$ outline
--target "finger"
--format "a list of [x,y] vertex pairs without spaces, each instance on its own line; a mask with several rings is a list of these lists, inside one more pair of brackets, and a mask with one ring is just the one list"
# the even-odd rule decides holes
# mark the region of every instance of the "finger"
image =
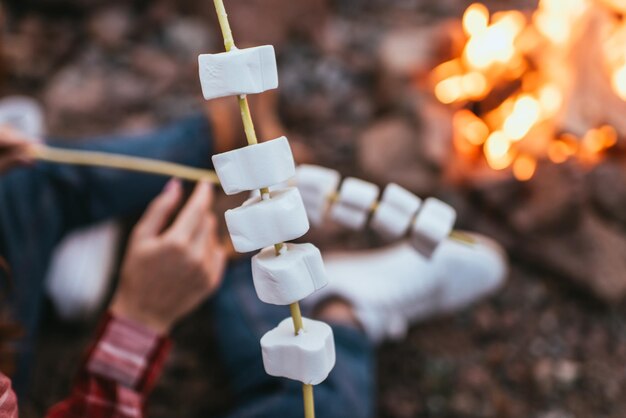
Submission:
[[204,260],[206,255],[206,249],[211,239],[210,237],[212,228],[210,220],[207,218],[202,218],[199,225],[196,229],[192,238],[189,244],[189,249],[193,258]]
[[211,248],[211,251],[209,259],[211,264],[209,267],[209,285],[211,289],[217,289],[220,285],[222,283],[227,264],[227,253],[223,246],[218,245]]
[[31,138],[16,130],[8,126],[0,126],[0,148],[12,148],[30,144],[34,142],[39,142],[32,138]]
[[185,241],[192,239],[194,233],[200,224],[203,218],[207,216],[213,197],[212,189],[210,184],[206,182],[200,182],[196,187],[193,194],[177,218],[173,225],[167,233],[169,238]]
[[171,179],[167,184],[163,191],[149,206],[136,227],[134,234],[139,237],[150,237],[158,235],[161,232],[179,204],[182,197],[182,187],[179,180]]
[[215,214],[209,211],[205,217],[208,224],[207,236],[207,240],[206,245],[211,246],[216,244],[218,239],[217,236],[217,220]]
[[205,248],[203,248],[205,255],[205,260],[211,260],[212,254],[215,248],[219,248],[219,242],[217,232],[217,220],[214,214],[211,212],[207,218],[207,222],[209,226],[207,233],[207,239],[205,243]]

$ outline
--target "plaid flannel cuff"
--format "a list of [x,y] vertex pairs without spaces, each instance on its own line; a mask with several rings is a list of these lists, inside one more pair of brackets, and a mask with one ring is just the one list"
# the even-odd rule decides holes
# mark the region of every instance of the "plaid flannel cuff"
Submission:
[[152,384],[159,372],[169,349],[170,343],[168,339],[136,323],[122,318],[118,318],[108,315],[101,329],[99,337],[88,358],[86,366],[88,372],[100,377],[117,382],[125,387],[141,389]]

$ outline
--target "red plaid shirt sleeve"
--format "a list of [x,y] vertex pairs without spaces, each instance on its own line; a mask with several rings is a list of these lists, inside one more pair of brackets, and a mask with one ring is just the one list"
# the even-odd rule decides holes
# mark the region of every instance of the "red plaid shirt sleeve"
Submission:
[[71,396],[50,409],[45,417],[52,418],[143,418],[145,414],[145,401],[159,376],[171,344],[169,340],[131,321],[108,316],[102,324],[96,341],[90,350],[73,388]]
[[11,382],[8,377],[0,373],[0,418],[18,418],[18,409],[16,397],[13,391],[12,392]]

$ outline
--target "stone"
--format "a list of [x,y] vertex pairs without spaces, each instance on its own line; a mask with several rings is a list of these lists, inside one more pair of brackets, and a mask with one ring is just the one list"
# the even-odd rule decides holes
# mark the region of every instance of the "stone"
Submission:
[[223,41],[217,40],[203,19],[187,17],[185,18],[179,17],[168,24],[165,30],[165,40],[169,51],[177,56],[183,62],[192,62],[199,55],[218,47],[223,49]]
[[588,190],[594,203],[601,213],[625,225],[626,225],[626,166],[623,160],[606,160],[594,168],[591,172],[588,179]]
[[583,208],[584,197],[584,181],[580,167],[574,164],[560,164],[544,163],[538,165],[535,175],[526,185],[526,191],[516,199],[510,199],[505,210],[512,225],[519,231],[525,234],[541,231],[558,231],[568,229],[576,226],[580,219]]
[[[320,29],[324,25],[329,13],[328,0],[308,0],[304,2],[288,0],[249,0],[244,3],[232,2],[228,4],[228,11],[233,32],[237,34],[237,40],[243,46],[263,44],[271,44],[279,47],[287,43],[295,34],[310,39],[316,37]],[[263,31],[256,25],[251,25],[250,22],[263,22]]]
[[434,179],[432,171],[421,159],[419,149],[419,133],[408,119],[398,117],[391,117],[373,122],[360,136],[357,143],[357,157],[360,168],[368,177],[380,184],[395,183],[411,191],[421,194],[429,194]]
[[124,45],[128,37],[133,25],[128,9],[124,7],[112,6],[99,11],[92,16],[88,23],[88,29],[92,39],[98,44],[107,48],[118,48]]

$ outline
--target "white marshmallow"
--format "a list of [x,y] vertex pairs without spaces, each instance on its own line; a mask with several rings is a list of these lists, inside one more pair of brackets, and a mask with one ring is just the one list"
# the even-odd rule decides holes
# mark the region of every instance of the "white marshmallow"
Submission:
[[295,175],[295,165],[290,147],[287,139],[285,136],[265,142],[248,146],[231,151],[215,155],[211,158],[222,187],[227,195],[258,189],[285,182]]
[[217,54],[204,54],[199,56],[199,74],[204,97],[207,100],[229,96],[260,93],[278,87],[278,80],[276,59],[273,46],[267,45],[244,49],[232,49],[231,51]]
[[385,189],[381,200],[377,208],[372,217],[371,224],[372,228],[386,238],[391,240],[400,238],[406,234],[416,213],[421,205],[421,199],[402,187],[394,183],[389,183]]
[[359,179],[349,177],[343,181],[337,200],[331,208],[331,215],[334,220],[346,227],[356,230],[363,228],[367,221],[370,212],[379,194],[379,187],[373,184]]
[[430,257],[434,252],[440,243],[449,236],[454,226],[456,219],[456,211],[449,205],[435,198],[430,198],[425,201],[412,226],[411,238],[411,242],[416,250],[426,257]]
[[249,199],[240,207],[226,211],[225,216],[226,222],[234,248],[237,252],[244,253],[257,250],[277,243],[292,240],[300,237],[308,231],[309,225],[304,206],[300,194],[296,188],[288,188],[270,193],[271,199],[265,200],[259,197]]
[[282,321],[278,326],[264,335],[261,339],[262,354],[264,366],[266,373],[272,376],[283,377],[299,381],[305,384],[316,385],[324,381],[327,377],[335,364],[335,351],[333,334],[330,326],[322,322],[303,318],[304,330],[295,336],[291,317]]
[[320,166],[310,165],[299,165],[296,169],[296,184],[302,196],[309,219],[312,224],[317,226],[321,224],[323,220],[330,203],[330,197],[336,193],[341,177],[337,171]]
[[267,247],[252,258],[252,273],[255,289],[260,300],[266,303],[277,305],[288,305],[305,298],[328,284],[321,253],[313,244],[286,244],[287,251],[281,252],[280,256],[276,256],[274,247]]

